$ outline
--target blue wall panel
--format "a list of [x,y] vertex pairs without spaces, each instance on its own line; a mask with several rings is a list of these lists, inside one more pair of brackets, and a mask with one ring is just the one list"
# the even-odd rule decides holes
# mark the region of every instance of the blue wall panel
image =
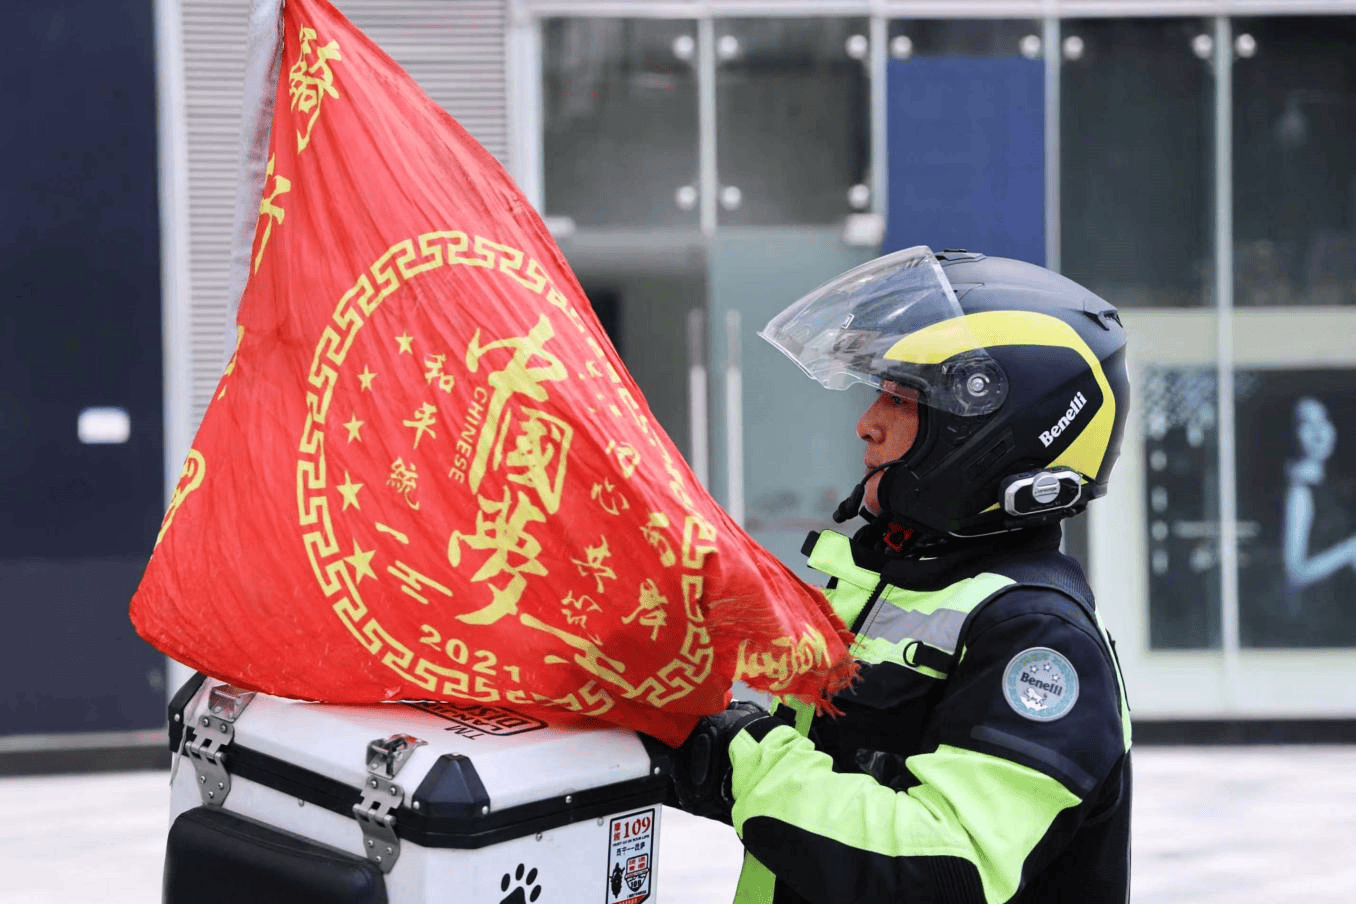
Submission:
[[1023,59],[941,58],[890,61],[887,75],[888,107],[888,214],[884,252],[923,243],[936,249],[963,248],[1045,264],[1044,180],[1044,63]]

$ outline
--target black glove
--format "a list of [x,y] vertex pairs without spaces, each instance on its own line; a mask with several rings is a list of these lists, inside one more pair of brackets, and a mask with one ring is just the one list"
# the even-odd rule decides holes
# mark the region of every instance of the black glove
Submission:
[[730,824],[733,801],[731,786],[732,767],[728,752],[731,740],[742,730],[756,721],[773,718],[765,708],[750,702],[735,701],[723,712],[703,718],[682,745],[675,750],[672,767],[670,804],[690,813]]

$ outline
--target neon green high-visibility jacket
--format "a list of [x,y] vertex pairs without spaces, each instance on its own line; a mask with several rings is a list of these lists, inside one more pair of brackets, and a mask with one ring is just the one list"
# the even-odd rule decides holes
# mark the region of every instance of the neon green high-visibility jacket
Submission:
[[1118,666],[1079,565],[1058,552],[1059,528],[1024,531],[931,559],[887,556],[830,531],[811,535],[806,546],[810,565],[830,575],[826,594],[857,636],[852,650],[861,665],[861,681],[834,701],[843,714],[835,717],[788,705],[736,735],[731,744],[733,824],[747,851],[736,902],[774,902],[1125,902],[1129,886],[1130,722]]

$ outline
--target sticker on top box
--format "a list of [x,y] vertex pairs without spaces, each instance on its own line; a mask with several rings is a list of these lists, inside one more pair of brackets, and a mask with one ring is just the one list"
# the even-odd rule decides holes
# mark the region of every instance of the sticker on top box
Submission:
[[606,904],[639,904],[650,897],[652,889],[654,841],[656,822],[656,810],[652,808],[611,819],[608,835],[609,854]]
[[480,737],[489,736],[501,737],[526,733],[547,728],[547,723],[539,719],[502,707],[480,704],[465,704],[449,702],[415,702],[406,704],[454,723],[445,730],[458,736],[473,740]]

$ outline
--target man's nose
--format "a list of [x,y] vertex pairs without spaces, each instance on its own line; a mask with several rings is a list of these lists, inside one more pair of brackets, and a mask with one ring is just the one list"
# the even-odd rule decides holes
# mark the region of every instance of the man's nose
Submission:
[[878,400],[865,410],[859,419],[856,427],[859,438],[866,442],[879,441],[883,435],[881,423],[878,413],[880,403]]

